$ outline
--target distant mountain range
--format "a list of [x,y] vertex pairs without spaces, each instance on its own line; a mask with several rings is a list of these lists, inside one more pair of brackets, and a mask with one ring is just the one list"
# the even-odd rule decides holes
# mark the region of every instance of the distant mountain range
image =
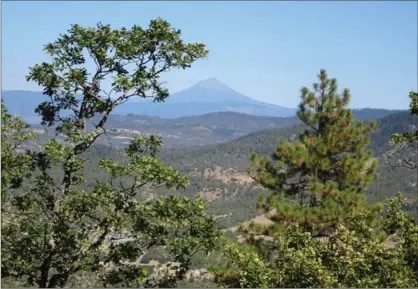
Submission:
[[[165,119],[169,119],[189,117],[208,114],[211,119],[210,113],[221,112],[232,112],[250,115],[268,117],[294,117],[296,113],[296,109],[266,103],[252,99],[234,90],[215,78],[211,78],[202,81],[182,91],[174,93],[163,103],[155,103],[148,99],[134,98],[127,102],[116,108],[113,113],[122,116],[126,116],[130,114],[157,117]],[[10,113],[20,115],[27,121],[33,124],[39,122],[40,118],[34,111],[38,104],[49,99],[40,92],[26,91],[2,91],[2,97]],[[359,118],[364,119],[376,119],[397,111],[382,109],[360,109],[354,111]]]
[[[232,89],[215,78],[211,78],[199,82],[191,87],[179,92],[171,94],[169,98],[163,103],[155,103],[150,99],[145,100],[137,98],[131,100],[115,109],[115,113],[121,115],[133,114],[140,115],[156,116],[162,118],[174,118],[198,115],[216,112],[225,111],[236,112],[260,116],[274,116],[283,117],[295,115],[296,109],[283,107],[254,100]],[[39,118],[33,111],[38,104],[47,99],[42,93],[30,91],[3,91],[2,96],[10,112],[19,114],[29,121],[34,122]]]
[[149,100],[140,100],[132,101],[126,106],[121,106],[115,110],[115,113],[122,115],[128,113],[157,116],[163,118],[175,118],[205,114],[216,112],[236,112],[259,116],[273,116],[280,117],[295,116],[296,109],[279,106],[258,101],[250,98],[234,90],[215,78],[209,78],[198,83],[182,91],[171,94],[169,98],[163,103],[154,103]]

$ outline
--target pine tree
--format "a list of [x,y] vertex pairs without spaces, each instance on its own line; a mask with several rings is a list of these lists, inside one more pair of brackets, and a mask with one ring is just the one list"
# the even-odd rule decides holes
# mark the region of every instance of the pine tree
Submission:
[[[387,217],[383,217],[380,205],[369,205],[366,199],[365,190],[375,177],[376,164],[367,148],[369,133],[375,128],[375,123],[365,123],[354,120],[352,112],[347,108],[350,98],[349,90],[344,90],[341,95],[337,94],[337,80],[328,78],[323,69],[318,76],[319,82],[313,85],[313,92],[303,87],[298,116],[307,128],[294,143],[281,140],[273,157],[252,155],[252,165],[250,169],[253,178],[265,187],[273,191],[266,199],[261,198],[259,206],[265,209],[274,224],[268,226],[252,225],[247,228],[246,244],[228,243],[224,251],[225,261],[219,266],[212,266],[211,270],[214,274],[218,283],[225,286],[251,288],[348,288],[414,287],[418,285],[416,256],[418,226],[399,209],[402,205],[400,196],[388,201]],[[397,236],[398,247],[387,246],[388,234]],[[321,233],[330,234],[320,241],[314,236]]]
[[379,207],[372,207],[366,204],[364,192],[376,177],[376,163],[368,149],[369,135],[375,128],[375,122],[365,123],[354,119],[353,114],[347,107],[350,100],[350,93],[348,89],[344,90],[341,95],[337,93],[337,80],[328,78],[326,71],[322,69],[318,77],[318,82],[313,85],[313,90],[303,87],[301,91],[301,101],[297,115],[300,120],[306,125],[306,129],[293,144],[281,139],[276,150],[272,157],[252,154],[251,158],[252,162],[250,173],[255,180],[265,187],[274,192],[270,197],[260,200],[259,207],[270,213],[271,220],[277,224],[266,230],[272,234],[278,226],[288,223],[297,223],[306,231],[317,234],[326,233],[343,221],[351,210],[364,210],[369,212],[370,220],[374,220],[374,215],[379,211]]

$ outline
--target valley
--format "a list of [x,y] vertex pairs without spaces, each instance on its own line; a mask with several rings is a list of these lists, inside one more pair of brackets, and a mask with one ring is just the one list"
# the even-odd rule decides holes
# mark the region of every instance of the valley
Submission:
[[[278,139],[282,137],[288,140],[295,140],[296,135],[304,129],[301,124],[290,124],[279,127],[252,132],[245,136],[225,142],[197,147],[188,147],[172,149],[162,148],[157,156],[163,161],[189,177],[189,187],[179,191],[174,190],[158,189],[151,198],[163,195],[174,194],[190,197],[202,196],[207,204],[208,213],[218,217],[217,222],[221,228],[233,227],[252,218],[256,217],[259,213],[255,208],[259,194],[267,195],[267,191],[253,182],[246,172],[249,162],[249,155],[253,152],[260,154],[270,154],[275,150]],[[416,157],[416,149],[392,148],[389,143],[390,137],[394,132],[407,132],[414,128],[416,124],[415,118],[406,112],[396,112],[377,119],[377,129],[371,136],[370,147],[378,161],[378,169],[379,177],[368,190],[368,197],[372,202],[382,201],[400,191],[416,203],[416,170],[393,166],[408,154],[410,158]],[[120,148],[116,148],[101,144],[94,148],[88,153],[92,169],[95,165],[94,159],[108,155],[115,159],[123,158],[123,154]],[[98,170],[94,169],[89,179],[100,179],[104,177]],[[409,209],[412,214],[415,210],[415,206],[411,204]],[[151,196],[147,195],[148,201]]]
[[[87,178],[94,182],[103,178],[103,173],[97,167],[97,159],[109,156],[115,159],[123,159],[123,148],[138,135],[146,136],[155,135],[161,137],[163,146],[158,155],[161,160],[187,176],[189,180],[189,187],[179,191],[160,189],[153,193],[144,195],[146,200],[151,200],[158,196],[172,194],[190,197],[202,197],[207,204],[208,213],[217,217],[218,224],[223,228],[233,227],[257,216],[256,204],[259,194],[267,194],[268,192],[253,182],[246,172],[249,162],[249,155],[253,152],[260,154],[271,154],[275,150],[279,137],[293,141],[304,128],[296,116],[282,117],[250,115],[231,111],[219,111],[200,115],[186,116],[170,119],[144,115],[129,114],[121,115],[115,114],[110,116],[105,126],[107,133],[100,137],[88,153],[88,167],[86,171]],[[410,131],[416,128],[416,119],[406,111],[364,108],[366,109],[354,109],[353,113],[356,118],[364,121],[377,120],[377,130],[371,134],[371,142],[369,146],[379,163],[378,169],[380,176],[369,189],[368,195],[371,201],[381,201],[400,191],[413,199],[416,191],[416,173],[412,170],[392,166],[408,153],[415,157],[415,151],[393,148],[389,144],[390,137],[393,133]],[[188,91],[211,93],[216,96],[212,101],[220,101],[219,90],[232,91],[222,84],[220,89],[212,79],[206,86],[203,81]],[[33,125],[42,142],[51,136],[63,142],[63,136],[54,134],[54,126],[47,130],[38,124]],[[96,116],[89,121],[88,130],[92,131],[100,116]],[[188,100],[188,98],[179,97],[174,103]],[[411,210],[416,210],[412,203]],[[160,106],[167,105],[163,102]],[[11,101],[6,97],[5,101]]]
[[[129,141],[140,135],[146,136],[155,135],[161,136],[165,144],[156,156],[162,161],[178,170],[188,178],[189,184],[186,189],[175,190],[162,187],[155,190],[144,189],[138,199],[144,201],[153,201],[163,196],[174,195],[192,198],[201,197],[204,201],[207,213],[214,217],[217,227],[226,233],[227,239],[245,242],[238,228],[242,226],[247,227],[251,221],[264,226],[271,223],[267,216],[255,208],[260,195],[267,196],[270,192],[254,182],[246,172],[249,162],[249,155],[253,152],[270,155],[275,150],[279,137],[294,141],[297,135],[303,131],[304,127],[295,117],[263,117],[231,112],[218,112],[202,115],[168,120],[156,117],[132,115],[115,115],[110,117],[106,126],[112,132],[101,139],[85,153],[86,166],[83,172],[88,182],[83,186],[87,189],[99,181],[105,181],[109,177],[98,166],[98,161],[103,158],[111,158],[124,164],[126,157],[122,151]],[[393,133],[410,131],[416,128],[416,119],[406,111],[392,111],[369,109],[352,111],[356,118],[366,121],[377,120],[377,130],[372,134],[369,146],[378,162],[379,177],[367,191],[368,198],[373,202],[381,202],[401,191],[409,201],[406,210],[415,217],[417,204],[416,194],[417,188],[416,171],[395,166],[404,157],[417,158],[417,151],[410,148],[396,148],[390,146],[389,141]],[[187,282],[181,284],[187,286],[209,282],[207,286],[213,286],[211,275],[196,273],[212,259],[197,254],[192,260]],[[144,256],[141,264],[145,266],[157,267],[171,259],[161,248],[157,247]],[[41,140],[51,137],[57,138],[54,134],[46,132],[39,125],[33,125]],[[219,260],[220,256],[216,254],[211,257],[214,261]],[[96,120],[94,117],[89,124],[91,129]],[[192,273],[197,275],[190,280]]]

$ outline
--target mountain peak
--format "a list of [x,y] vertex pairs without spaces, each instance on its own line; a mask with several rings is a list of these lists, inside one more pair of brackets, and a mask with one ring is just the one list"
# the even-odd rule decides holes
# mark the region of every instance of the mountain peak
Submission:
[[192,88],[202,89],[209,90],[225,91],[229,91],[233,90],[225,84],[216,78],[214,77],[213,77],[200,81],[191,87]]

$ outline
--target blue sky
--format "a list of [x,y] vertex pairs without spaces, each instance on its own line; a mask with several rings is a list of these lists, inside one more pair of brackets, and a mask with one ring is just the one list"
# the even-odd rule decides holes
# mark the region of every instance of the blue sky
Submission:
[[321,68],[326,68],[330,76],[337,77],[341,88],[350,88],[352,95],[351,107],[407,108],[409,104],[408,91],[417,88],[417,1],[403,2],[399,1],[387,2],[381,1],[365,2],[361,1],[343,2],[198,2],[140,2],[104,1],[90,2],[78,1],[2,2],[2,89],[40,90],[35,84],[26,82],[25,77],[29,66],[47,59],[42,51],[43,45],[54,40],[74,23],[93,27],[99,21],[117,28],[137,24],[145,27],[151,19],[159,16],[170,22],[174,27],[182,29],[185,41],[204,42],[210,52],[208,60],[200,60],[190,70],[169,72],[164,78],[171,92],[178,91],[206,78],[215,77],[241,93],[258,100],[295,108],[299,101],[299,91],[302,86],[310,86]]

